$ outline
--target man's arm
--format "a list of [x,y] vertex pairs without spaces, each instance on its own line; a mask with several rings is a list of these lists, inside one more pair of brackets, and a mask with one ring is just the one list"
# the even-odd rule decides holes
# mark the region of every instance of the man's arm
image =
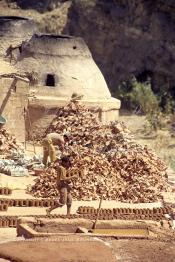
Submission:
[[55,168],[57,172],[57,183],[59,184],[60,181],[64,179],[63,178],[65,177],[65,171],[63,167],[59,166],[56,165]]
[[67,172],[67,171],[64,167],[60,166],[59,166],[56,168],[57,172],[57,179],[60,181],[68,181],[77,177],[76,175],[68,176],[66,176]]
[[72,175],[74,176],[65,177],[64,179],[60,179],[66,181],[70,181],[78,177],[76,176],[78,175]]
[[55,146],[59,146],[59,147],[62,151],[64,148],[64,140],[63,136],[57,133],[53,132],[54,133],[49,133],[46,137],[46,138],[51,140],[53,145]]
[[64,149],[64,142],[62,141],[61,140],[59,145],[58,145],[62,152]]

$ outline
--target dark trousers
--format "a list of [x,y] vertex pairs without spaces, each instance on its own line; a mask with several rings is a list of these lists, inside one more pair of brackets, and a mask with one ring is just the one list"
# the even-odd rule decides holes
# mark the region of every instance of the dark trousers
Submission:
[[60,206],[68,205],[66,206],[71,207],[72,203],[71,189],[68,185],[64,185],[64,186],[59,187],[60,198],[57,200],[57,204]]

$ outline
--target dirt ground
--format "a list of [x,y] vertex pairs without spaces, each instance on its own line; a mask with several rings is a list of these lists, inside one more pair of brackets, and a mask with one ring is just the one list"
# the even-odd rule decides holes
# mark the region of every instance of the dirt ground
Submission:
[[174,249],[175,242],[168,242],[141,240],[120,240],[118,241],[111,241],[111,246],[112,246],[116,256],[116,261],[123,262],[161,262],[159,261],[166,262],[174,262],[175,260],[175,247]]
[[[66,262],[75,262],[114,261],[125,262],[156,262],[161,261],[170,262],[175,260],[174,242],[168,240],[167,242],[163,241],[132,240],[111,240],[104,243],[99,243],[102,245],[89,243],[77,243],[76,241],[69,243],[62,241],[53,242],[49,243],[48,241],[38,242],[27,241],[20,242],[20,239],[16,238],[16,229],[0,228],[0,256],[11,259],[11,260],[19,262],[33,262],[48,261],[52,258],[52,262],[57,261]],[[175,159],[175,138],[171,137],[168,130],[162,130],[158,132],[158,137],[149,139],[142,136],[142,132],[145,119],[141,116],[120,116],[120,120],[124,121],[134,136],[135,141],[143,145],[147,144],[151,148],[154,150],[172,167]],[[8,186],[15,190],[13,190],[12,196],[3,196],[6,198],[31,198],[32,196],[26,194],[25,189],[28,184],[32,184],[35,177],[9,177],[4,175],[0,175],[0,184],[4,186]],[[0,212],[0,215],[23,215],[46,214],[45,208],[29,207],[10,207],[7,212]],[[138,205],[123,203],[118,203],[115,201],[103,201],[102,208],[123,207],[138,207],[143,208],[160,207],[162,203],[153,203]],[[84,205],[98,207],[99,201],[89,201],[87,202],[75,201],[73,203],[72,212],[75,213],[78,207]],[[66,206],[61,209],[56,209],[52,214],[66,214]],[[27,145],[27,150],[29,155],[33,155],[33,145]],[[41,147],[36,147],[37,155],[42,153]],[[8,241],[16,241],[12,243]],[[113,253],[111,253],[111,247]],[[0,257],[0,262],[2,261]]]
[[111,262],[115,262],[115,256],[112,252],[112,249],[108,246],[107,246],[102,242],[94,240],[87,241],[85,242],[77,238],[73,241],[68,241],[70,240],[65,238],[62,242],[55,240],[57,239],[51,240],[45,239],[45,241],[25,241],[13,242],[0,245],[0,257],[10,259],[15,262],[49,262],[47,261],[56,262]]
[[121,113],[120,117],[119,115],[119,120],[124,122],[127,127],[131,132],[131,134],[136,142],[142,145],[146,145],[151,149],[156,152],[156,154],[164,160],[170,168],[171,167],[175,172],[175,138],[171,131],[170,132],[170,127],[169,125],[165,125],[162,129],[157,131],[156,133],[152,133],[150,134],[145,127],[146,125],[146,120],[145,116],[140,116],[132,114],[123,114]]
[[111,262],[115,261],[122,262],[161,262],[159,261],[168,262],[175,262],[175,250],[174,248],[175,242],[171,242],[140,240],[117,240],[101,241],[103,240],[96,241],[92,240],[87,242],[79,241],[78,238],[72,242],[66,239],[61,242],[55,239],[51,240],[46,239],[41,241],[22,241],[8,243],[0,245],[0,257],[10,259],[15,262],[49,262],[47,261],[58,262]]
[[0,228],[0,244],[4,242],[12,241],[17,239],[17,237],[16,228]]

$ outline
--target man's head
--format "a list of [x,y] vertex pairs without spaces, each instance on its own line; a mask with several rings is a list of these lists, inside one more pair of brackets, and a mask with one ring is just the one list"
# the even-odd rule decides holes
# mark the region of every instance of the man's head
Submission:
[[66,141],[67,143],[70,139],[70,134],[68,132],[63,135],[65,143]]
[[61,163],[64,167],[68,168],[71,167],[72,164],[71,163],[70,157],[68,156],[63,156],[61,159]]
[[77,93],[73,93],[71,97],[71,101],[73,102],[77,102],[77,101],[82,99],[83,97],[83,95]]
[[52,144],[52,140],[47,138],[44,138],[42,142],[43,146],[47,146],[51,144]]

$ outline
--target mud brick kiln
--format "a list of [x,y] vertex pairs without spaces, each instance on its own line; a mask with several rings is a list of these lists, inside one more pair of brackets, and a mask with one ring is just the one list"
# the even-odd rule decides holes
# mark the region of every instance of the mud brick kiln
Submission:
[[82,98],[81,102],[93,110],[97,110],[98,117],[104,123],[117,119],[120,106],[120,100],[112,98],[104,78],[102,74],[94,61],[90,52],[87,46],[82,38],[62,35],[55,35],[39,34],[33,21],[26,18],[16,17],[0,17],[0,79],[1,83],[0,102],[0,114],[7,118],[7,125],[9,129],[20,141],[24,141],[25,137],[30,139],[31,133],[36,137],[42,134],[55,116],[58,107],[67,104],[73,93],[81,94]]

